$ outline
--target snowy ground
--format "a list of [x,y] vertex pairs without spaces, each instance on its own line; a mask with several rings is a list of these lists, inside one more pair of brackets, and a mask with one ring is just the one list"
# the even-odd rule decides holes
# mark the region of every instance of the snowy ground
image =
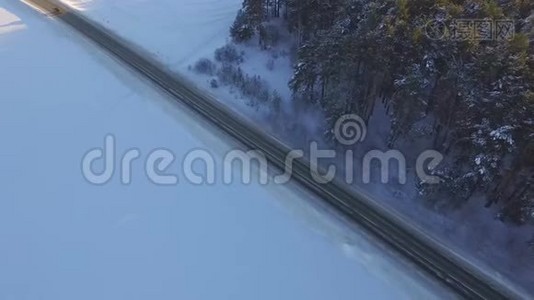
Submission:
[[[200,86],[209,89],[209,77],[196,75],[187,68],[201,58],[212,58],[215,49],[224,45],[229,41],[229,28],[241,4],[242,0],[63,0],[77,8],[89,17],[146,49],[155,57],[176,70],[185,74]],[[482,205],[473,200],[462,211],[446,216],[434,213],[419,203],[413,203],[417,192],[412,183],[405,186],[376,184],[366,185],[365,189],[402,213],[409,219],[417,221],[419,226],[470,260],[489,270],[496,271],[521,283],[527,288],[533,284],[532,267],[534,263],[532,252],[527,243],[533,236],[529,228],[515,228],[495,221],[491,212],[481,209]],[[279,63],[274,72],[265,69],[266,61],[270,58],[268,53],[245,49],[245,63],[242,68],[251,75],[259,74],[284,95],[288,94],[287,84],[292,72],[288,64]],[[362,146],[367,150],[384,147],[384,137],[389,130],[381,112],[383,108],[378,106],[369,126],[368,143]],[[231,108],[245,114],[261,123],[264,116],[263,111],[257,112],[244,105],[244,101],[224,88],[210,90],[218,99],[230,104]],[[318,126],[317,118],[306,116],[298,116],[298,122]],[[416,153],[412,147],[404,149],[409,154]]]
[[90,17],[134,42],[140,43],[143,47],[169,66],[185,70],[188,65],[194,62],[200,57],[213,55],[213,50],[227,42],[229,28],[241,6],[241,0],[167,0],[155,2],[151,0],[62,0],[80,10]]
[[[177,71],[182,72],[223,101],[230,104],[231,108],[256,120],[262,120],[265,116],[264,110],[259,112],[244,105],[244,101],[226,88],[209,89],[208,77],[192,73],[187,68],[201,58],[212,58],[215,49],[227,43],[229,39],[229,28],[241,4],[242,0],[150,0],[63,0],[79,8],[83,13],[149,51],[157,58]],[[461,211],[446,215],[434,213],[421,203],[413,203],[417,196],[415,184],[411,179],[410,184],[402,186],[391,184],[367,184],[365,189],[412,220],[416,220],[419,226],[448,245],[453,249],[481,267],[502,274],[532,290],[534,279],[532,271],[534,264],[534,257],[528,243],[532,238],[531,228],[514,228],[496,221],[492,212],[484,209],[480,201],[471,201]],[[245,52],[245,63],[241,66],[246,73],[260,75],[285,97],[289,95],[287,84],[292,72],[286,58],[281,58],[274,71],[269,71],[264,67],[271,54],[267,52],[256,51],[252,48],[241,47]],[[385,149],[384,138],[389,132],[388,121],[383,113],[383,107],[379,107],[370,121],[368,139],[360,150]],[[306,123],[308,128],[318,125],[317,119],[312,116],[292,116],[300,123]],[[400,149],[409,154],[418,153],[413,145]],[[273,124],[266,123],[265,128],[269,128]],[[297,136],[295,140],[303,137]]]
[[[62,0],[75,7],[91,18],[143,47],[155,57],[173,68],[185,74],[200,86],[206,88],[220,100],[228,103],[231,108],[250,117],[268,130],[273,130],[271,123],[263,120],[267,114],[244,105],[244,101],[226,88],[209,89],[209,77],[189,71],[188,66],[193,64],[201,57],[213,58],[213,50],[228,43],[228,31],[242,0],[201,1],[189,0]],[[419,203],[413,203],[417,192],[411,180],[406,186],[376,184],[366,185],[365,189],[412,220],[416,220],[419,226],[472,261],[478,260],[480,266],[507,276],[521,283],[526,287],[533,286],[532,266],[534,265],[534,258],[527,242],[533,238],[529,229],[513,228],[495,221],[491,212],[481,209],[482,205],[474,200],[460,212],[450,215],[434,213]],[[282,63],[285,58],[280,59],[274,71],[267,71],[265,66],[270,54],[245,48],[245,63],[241,66],[249,74],[259,74],[283,95],[288,93],[287,82],[292,72],[289,64]],[[377,147],[382,149],[389,127],[380,113],[382,108],[378,106],[369,126],[368,140],[361,150]],[[294,123],[307,124],[308,132],[301,132],[286,140],[300,147],[303,143],[302,139],[317,139],[321,132],[313,133],[320,123],[315,111],[312,115],[307,112],[296,116],[290,115]],[[407,148],[407,154],[415,153],[413,149]]]
[[[140,46],[155,58],[174,70],[185,74],[192,80],[205,89],[209,89],[209,78],[190,71],[189,67],[202,58],[213,58],[214,50],[230,42],[229,29],[234,20],[238,10],[241,6],[242,0],[109,0],[61,0],[80,11],[85,15]],[[290,94],[287,83],[292,75],[291,64],[281,62],[288,58],[280,58],[280,62],[275,67],[275,72],[266,70],[267,61],[271,58],[270,54],[241,47],[245,52],[246,63],[242,65],[244,71],[252,75],[259,74],[266,80],[287,100]],[[246,106],[243,99],[236,97],[236,93],[229,93],[228,89],[221,88],[216,90],[209,90],[216,98],[229,104],[237,112],[257,117],[263,117],[256,110]]]
[[[0,151],[0,299],[352,299],[360,297],[382,299],[412,298],[429,299],[443,292],[375,245],[332,213],[328,213],[309,195],[292,186],[264,186],[235,183],[230,185],[198,186],[185,182],[169,187],[155,186],[144,175],[141,163],[134,164],[132,184],[123,186],[116,175],[108,185],[94,186],[84,180],[80,170],[81,157],[90,149],[102,146],[104,136],[111,133],[116,137],[118,154],[136,146],[144,156],[152,149],[164,147],[173,151],[178,157],[195,148],[208,149],[217,157],[236,146],[226,142],[206,124],[193,118],[189,112],[171,102],[66,27],[37,13],[18,1],[0,0],[0,137],[3,145]],[[184,8],[199,4],[213,10],[214,21],[220,12],[221,31],[211,41],[222,37],[238,1],[191,1],[184,1]],[[138,6],[146,1],[115,1]],[[192,48],[202,40],[187,42]],[[170,12],[162,5],[157,13]],[[144,20],[133,14],[132,20]]]

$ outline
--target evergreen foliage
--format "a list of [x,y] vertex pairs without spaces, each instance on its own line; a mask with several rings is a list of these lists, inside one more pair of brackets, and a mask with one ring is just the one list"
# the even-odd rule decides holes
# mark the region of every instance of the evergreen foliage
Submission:
[[[445,181],[439,186],[418,185],[421,192],[427,199],[449,199],[452,207],[458,206],[476,195],[483,195],[488,201],[488,205],[499,205],[502,219],[521,224],[533,219],[534,207],[534,63],[534,2],[527,0],[500,1],[474,0],[287,0],[283,1],[261,0],[245,0],[241,11],[232,29],[232,36],[237,42],[251,39],[273,17],[283,16],[288,29],[294,35],[298,50],[293,79],[289,84],[296,98],[321,107],[327,120],[336,120],[340,115],[352,113],[367,117],[371,116],[376,101],[380,100],[387,106],[392,122],[388,139],[391,147],[403,140],[410,139],[413,126],[422,120],[430,120],[434,125],[431,133],[434,149],[448,154],[450,162],[436,171]],[[514,38],[504,39],[493,36],[487,39],[461,36],[463,28],[458,20],[513,20]],[[429,34],[430,24],[447,24],[446,28],[438,38]]]

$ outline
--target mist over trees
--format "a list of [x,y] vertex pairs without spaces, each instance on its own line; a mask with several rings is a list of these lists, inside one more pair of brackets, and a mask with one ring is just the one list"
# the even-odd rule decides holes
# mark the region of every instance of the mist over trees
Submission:
[[[289,83],[294,95],[294,100],[319,106],[332,127],[337,118],[346,114],[356,114],[368,119],[378,105],[384,105],[391,119],[391,128],[387,140],[390,148],[412,137],[415,124],[423,122],[430,124],[430,130],[425,137],[431,147],[447,155],[447,161],[434,171],[443,179],[443,184],[435,185],[418,184],[418,188],[425,199],[446,199],[452,207],[458,207],[475,197],[484,197],[488,206],[498,206],[501,220],[518,224],[532,223],[534,212],[534,2],[527,0],[488,1],[484,0],[277,0],[244,0],[243,5],[230,31],[235,42],[245,42],[257,36],[260,42],[268,37],[268,22],[279,19],[293,36],[297,47],[293,78]],[[512,25],[513,35],[498,36],[496,22],[505,20]],[[466,36],[466,23],[476,27],[477,36]],[[457,20],[478,20],[474,24]],[[446,29],[430,26],[444,24]]]

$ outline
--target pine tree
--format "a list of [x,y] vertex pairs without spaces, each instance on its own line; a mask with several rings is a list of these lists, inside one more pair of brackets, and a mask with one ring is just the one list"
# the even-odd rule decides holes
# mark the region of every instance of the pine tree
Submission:
[[251,25],[248,17],[244,11],[240,10],[233,24],[230,29],[231,36],[235,42],[239,43],[247,41],[251,39],[254,35],[254,29]]

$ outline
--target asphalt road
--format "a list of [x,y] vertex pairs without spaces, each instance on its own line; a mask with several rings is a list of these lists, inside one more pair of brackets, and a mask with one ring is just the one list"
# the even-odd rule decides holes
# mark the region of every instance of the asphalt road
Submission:
[[[494,278],[484,273],[423,234],[390,212],[384,209],[362,192],[356,191],[342,182],[335,182],[320,184],[313,179],[309,161],[302,159],[298,159],[293,162],[293,179],[344,214],[360,226],[411,262],[448,287],[462,297],[473,299],[520,299],[525,297],[522,293],[503,284]],[[175,100],[184,104],[200,116],[211,122],[248,149],[262,151],[266,156],[271,166],[281,170],[285,170],[285,159],[290,149],[274,138],[268,135],[251,123],[238,116],[220,103],[159,63],[149,58],[140,51],[119,37],[85,18],[76,12],[52,0],[30,0],[37,6],[57,17],[102,48],[106,50],[120,61],[152,82],[167,93]]]

